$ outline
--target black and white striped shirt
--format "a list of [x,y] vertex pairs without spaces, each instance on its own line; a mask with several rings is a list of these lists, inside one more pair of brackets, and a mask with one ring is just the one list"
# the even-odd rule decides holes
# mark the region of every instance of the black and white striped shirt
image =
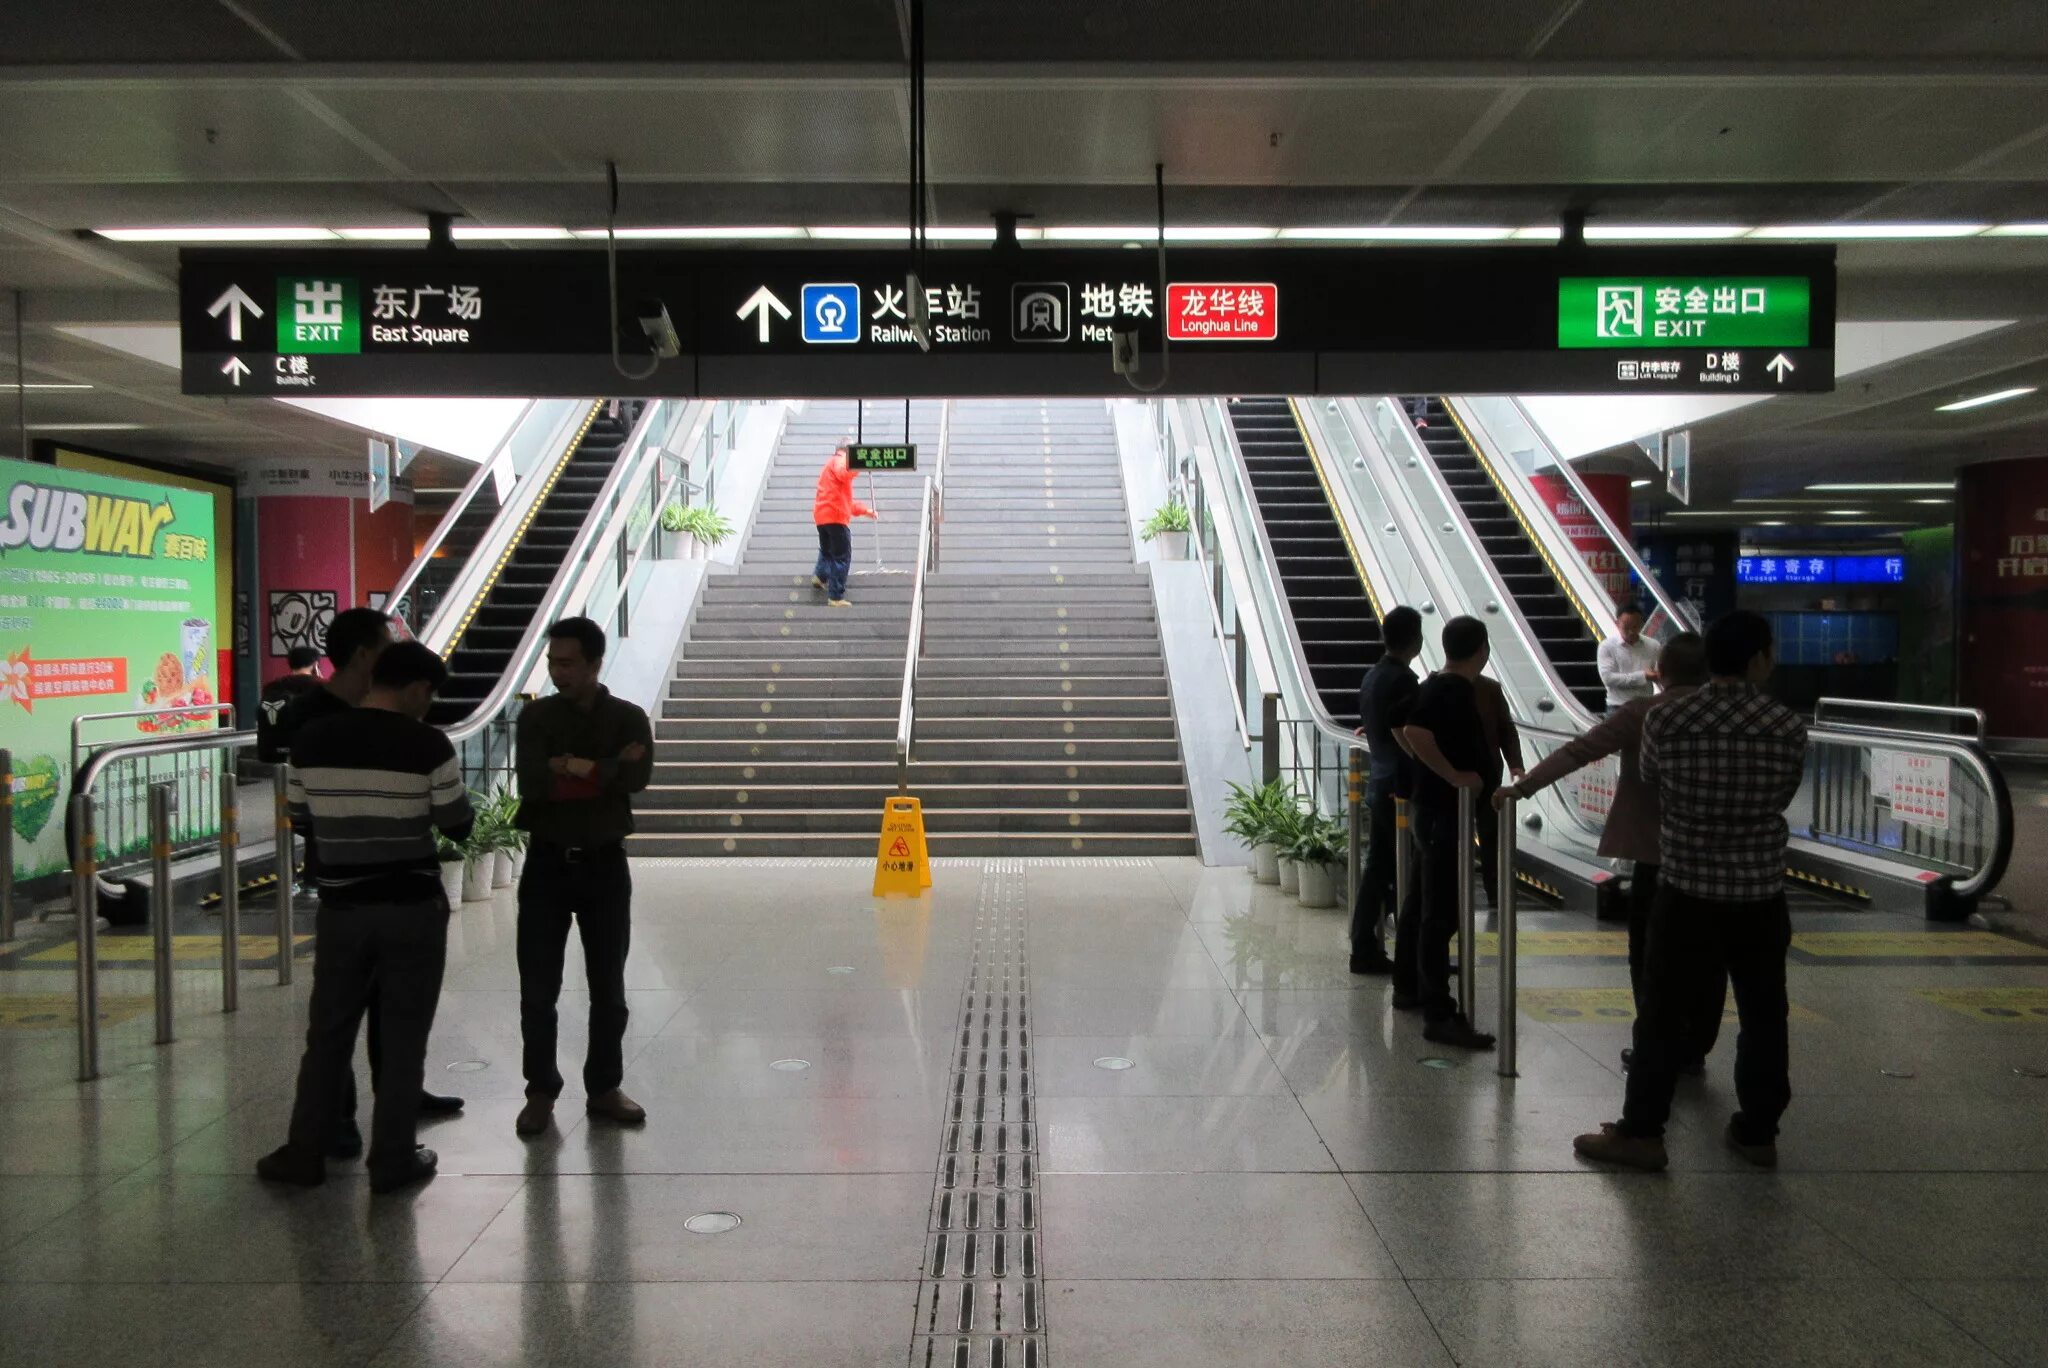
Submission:
[[435,828],[458,840],[468,834],[474,818],[453,746],[440,730],[388,710],[364,707],[322,718],[305,726],[293,740],[287,795],[294,820],[312,820],[322,901],[329,906],[412,900],[439,890]]

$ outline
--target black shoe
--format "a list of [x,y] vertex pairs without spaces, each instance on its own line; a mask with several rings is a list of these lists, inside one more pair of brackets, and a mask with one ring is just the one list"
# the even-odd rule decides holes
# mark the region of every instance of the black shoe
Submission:
[[326,1175],[324,1162],[320,1156],[306,1153],[288,1144],[257,1160],[256,1171],[259,1177],[267,1181],[308,1188],[323,1185]]
[[423,1117],[443,1117],[460,1113],[466,1104],[464,1098],[447,1095],[439,1095],[423,1090],[421,1096],[419,1115]]
[[[1680,1065],[1677,1071],[1680,1075],[1694,1078],[1703,1077],[1706,1072],[1706,1064],[1703,1057]],[[1630,1071],[1634,1052],[1632,1048],[1623,1048],[1620,1053],[1621,1070],[1626,1074]]]
[[1392,997],[1392,1005],[1395,1009],[1403,1011],[1414,1011],[1419,1010],[1424,1006],[1424,1001],[1420,995],[1410,992],[1404,992],[1397,988]]
[[1492,1050],[1496,1040],[1492,1035],[1477,1031],[1462,1014],[1426,1024],[1423,1034],[1426,1041],[1472,1050]]
[[394,1167],[372,1169],[370,1186],[373,1193],[387,1194],[433,1177],[437,1171],[438,1155],[432,1150],[420,1145],[407,1162]]
[[328,1158],[345,1161],[359,1157],[364,1152],[364,1140],[358,1124],[352,1117],[337,1124],[331,1134],[326,1153]]
[[1620,1063],[1622,1072],[1626,1074],[1630,1071],[1634,1052],[1632,1047],[1624,1047],[1620,1052]]
[[1375,953],[1369,950],[1365,955],[1352,955],[1349,965],[1350,972],[1359,975],[1389,975],[1394,971],[1393,960],[1383,952]]

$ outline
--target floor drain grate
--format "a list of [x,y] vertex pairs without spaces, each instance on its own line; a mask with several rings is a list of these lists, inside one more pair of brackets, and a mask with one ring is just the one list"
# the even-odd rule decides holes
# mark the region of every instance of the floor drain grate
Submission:
[[1040,1240],[1037,1135],[1023,866],[1037,862],[1002,860],[985,864],[979,885],[973,943],[951,1054],[932,1207],[912,1342],[912,1368],[1039,1368],[1047,1362]]

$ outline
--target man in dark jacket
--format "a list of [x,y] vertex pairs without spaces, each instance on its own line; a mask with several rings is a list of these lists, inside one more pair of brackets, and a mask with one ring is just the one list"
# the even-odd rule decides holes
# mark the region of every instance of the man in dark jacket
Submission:
[[1418,686],[1412,666],[1424,643],[1420,613],[1402,605],[1389,611],[1381,623],[1383,654],[1365,674],[1359,692],[1360,731],[1366,740],[1369,759],[1367,798],[1368,828],[1365,867],[1355,899],[1351,927],[1350,972],[1377,975],[1394,973],[1395,964],[1386,951],[1386,933],[1397,912],[1396,842],[1399,838],[1397,806],[1409,798],[1412,785],[1412,762],[1396,736],[1399,722],[1413,702]]

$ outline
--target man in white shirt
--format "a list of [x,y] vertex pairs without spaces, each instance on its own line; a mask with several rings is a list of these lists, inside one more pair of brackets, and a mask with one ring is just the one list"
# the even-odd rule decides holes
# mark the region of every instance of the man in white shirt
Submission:
[[1628,604],[1617,615],[1617,634],[1602,641],[1597,649],[1597,667],[1600,680],[1606,691],[1606,706],[1610,714],[1635,699],[1655,697],[1656,692],[1660,646],[1642,636],[1644,616],[1639,608]]

